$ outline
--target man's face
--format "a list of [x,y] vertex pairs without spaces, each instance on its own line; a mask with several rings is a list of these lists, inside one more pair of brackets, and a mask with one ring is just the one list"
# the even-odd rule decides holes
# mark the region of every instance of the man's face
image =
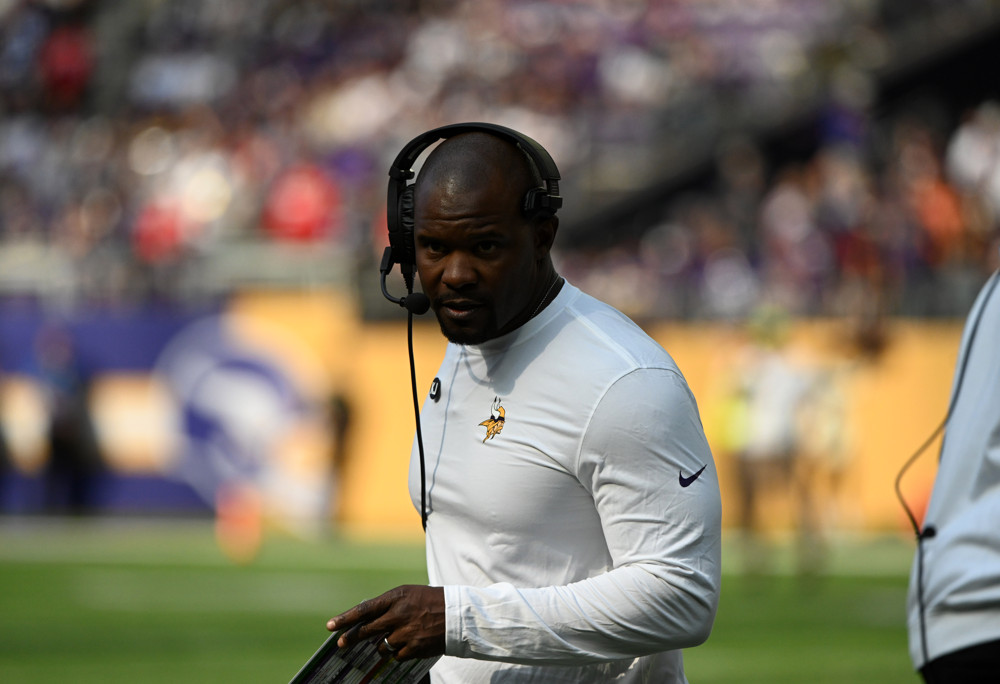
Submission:
[[537,230],[519,214],[517,197],[498,179],[480,184],[475,190],[459,192],[455,185],[446,182],[427,189],[417,201],[414,227],[417,269],[422,287],[429,298],[443,333],[450,341],[462,344],[479,344],[509,332],[524,323],[532,313],[529,309],[536,296],[540,274],[540,257],[546,249],[538,244]]

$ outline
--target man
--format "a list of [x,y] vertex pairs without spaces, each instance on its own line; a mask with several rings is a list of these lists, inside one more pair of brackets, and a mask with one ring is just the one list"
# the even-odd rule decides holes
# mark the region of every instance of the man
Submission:
[[1000,274],[993,274],[971,309],[962,339],[939,465],[912,569],[908,600],[909,645],[912,661],[928,684],[991,684],[1000,680],[1000,353],[1000,292],[997,287]]
[[[520,209],[527,191],[538,185],[537,174],[523,152],[508,140],[481,131],[448,137],[427,158],[414,190],[414,238],[417,273],[449,344],[432,393],[421,412],[428,475],[427,557],[430,586],[401,586],[329,620],[329,630],[345,629],[343,647],[369,637],[381,638],[383,651],[402,659],[445,654],[431,672],[434,683],[519,682],[686,682],[680,649],[704,642],[711,629],[718,601],[720,577],[720,499],[717,475],[692,394],[671,357],[622,314],[566,283],[556,272],[549,254],[559,225],[552,211],[525,218]],[[413,457],[411,461],[411,494],[418,505],[421,491]]]

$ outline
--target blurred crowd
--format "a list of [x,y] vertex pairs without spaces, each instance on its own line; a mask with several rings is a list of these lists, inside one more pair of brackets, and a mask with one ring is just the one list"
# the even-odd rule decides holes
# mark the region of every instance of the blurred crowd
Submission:
[[953,316],[967,310],[983,281],[1000,263],[1000,102],[987,101],[967,113],[955,130],[942,130],[919,117],[894,119],[874,142],[866,132],[853,139],[834,136],[807,159],[771,167],[752,141],[738,140],[727,145],[720,157],[716,186],[687,194],[666,206],[661,220],[639,239],[615,246],[568,255],[562,268],[573,279],[634,315],[649,317],[703,317],[744,320],[762,306],[777,307],[793,315],[850,316],[874,325],[882,315]]
[[[367,263],[383,241],[385,170],[402,144],[426,129],[458,120],[492,120],[526,132],[544,144],[559,162],[577,212],[592,210],[603,197],[632,190],[658,166],[694,152],[694,142],[718,140],[720,129],[749,124],[829,90],[839,93],[824,148],[807,162],[772,169],[751,138],[732,138],[720,152],[720,188],[710,193],[668,202],[661,222],[641,240],[593,253],[563,250],[563,266],[574,280],[632,313],[654,316],[736,315],[762,297],[803,313],[833,313],[875,293],[886,310],[920,314],[947,312],[979,278],[997,227],[997,128],[995,106],[987,103],[956,130],[942,131],[901,124],[876,152],[864,131],[864,74],[890,60],[894,35],[921,24],[947,27],[996,14],[993,0],[861,0],[844,4],[815,0],[598,0],[451,2],[436,0],[250,0],[239,2],[188,0],[0,0],[0,295],[55,289],[74,303],[127,303],[191,293],[181,285],[226,253],[251,242],[269,249],[328,247]],[[573,208],[567,207],[565,227],[572,229]]]

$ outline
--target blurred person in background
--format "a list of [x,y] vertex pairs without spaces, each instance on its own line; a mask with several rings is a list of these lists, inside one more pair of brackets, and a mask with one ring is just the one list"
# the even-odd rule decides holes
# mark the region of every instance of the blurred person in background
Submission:
[[331,463],[328,497],[328,509],[331,513],[335,522],[339,524],[344,521],[343,494],[351,466],[351,453],[349,447],[349,435],[352,425],[352,407],[348,396],[342,392],[335,392],[329,398],[326,408],[326,418],[332,437],[329,454]]
[[[746,569],[755,574],[768,572],[772,563],[771,550],[764,533],[764,514],[769,499],[794,492],[796,462],[799,448],[798,413],[809,389],[806,375],[791,357],[787,346],[791,321],[785,311],[776,307],[760,307],[747,322],[748,343],[736,368],[732,394],[727,401],[725,421],[728,445],[736,459],[739,490],[739,517]],[[804,517],[798,517],[799,525],[807,522]]]
[[0,363],[0,513],[4,510],[5,499],[6,495],[6,485],[10,472],[13,467],[5,431],[4,420],[4,392],[3,381],[4,379],[2,363]]
[[851,436],[847,399],[842,387],[844,370],[835,363],[809,369],[803,401],[797,413],[799,444],[795,473],[794,493],[796,498],[798,527],[798,571],[804,577],[817,577],[827,564],[830,547],[830,533],[838,524],[838,499],[850,458]]
[[89,405],[90,377],[78,356],[74,341],[67,330],[57,327],[47,327],[39,333],[37,354],[48,405],[49,423],[47,431],[48,459],[45,474],[47,510],[52,513],[66,513],[76,515],[93,514],[98,508],[101,476],[105,469]]
[[[719,595],[721,511],[718,477],[692,393],[672,358],[625,316],[565,281],[556,271],[549,255],[559,225],[554,206],[534,203],[531,197],[554,197],[524,153],[507,138],[479,129],[446,138],[426,159],[413,191],[415,265],[449,347],[421,415],[430,478],[426,525],[429,586],[401,586],[329,620],[329,630],[342,630],[341,647],[369,637],[380,642],[380,652],[404,658],[445,655],[430,672],[434,683],[511,682],[686,682],[681,649],[701,644],[711,631]],[[411,498],[423,503],[416,445],[411,460]]]
[[920,533],[910,581],[908,603],[909,649],[914,664],[928,684],[993,684],[1000,676],[1000,353],[1000,296],[998,271],[983,287],[969,314],[961,342],[936,479]]

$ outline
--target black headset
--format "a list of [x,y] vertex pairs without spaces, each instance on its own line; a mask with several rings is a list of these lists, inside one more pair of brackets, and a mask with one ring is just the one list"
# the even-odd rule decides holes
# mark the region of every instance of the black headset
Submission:
[[[387,222],[390,246],[384,251],[380,268],[383,295],[389,300],[402,306],[412,313],[422,314],[430,307],[426,297],[420,294],[412,294],[415,263],[414,226],[414,188],[408,181],[414,178],[413,166],[418,157],[430,146],[440,140],[471,132],[483,132],[505,140],[515,145],[527,155],[545,187],[529,188],[522,201],[522,214],[529,219],[553,215],[563,205],[559,191],[560,172],[549,153],[536,141],[510,128],[490,123],[471,122],[443,126],[424,133],[410,141],[398,154],[390,169],[387,196]],[[395,263],[399,265],[407,288],[408,296],[401,298],[391,297],[386,290],[385,277]]]

